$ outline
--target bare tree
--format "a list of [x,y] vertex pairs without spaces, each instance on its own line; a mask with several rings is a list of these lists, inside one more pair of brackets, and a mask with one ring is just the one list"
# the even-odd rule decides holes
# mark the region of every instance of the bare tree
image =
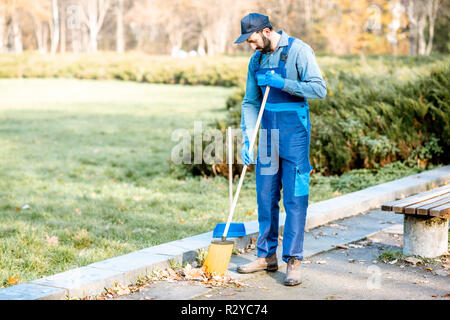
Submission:
[[81,18],[83,22],[87,27],[89,31],[89,52],[97,52],[98,46],[98,35],[100,31],[104,21],[107,12],[110,6],[110,0],[81,0],[81,8],[82,6],[81,14]]
[[4,0],[0,0],[0,53],[4,52],[5,51],[6,43],[5,38],[6,40],[6,4]]
[[426,9],[425,5],[424,0],[408,0],[407,11],[409,23],[410,37],[410,55],[425,54],[425,42],[424,31],[426,20]]
[[203,0],[191,1],[200,26],[199,45],[205,41],[208,55],[212,55],[224,53],[229,42],[229,37],[230,35],[229,30],[232,23],[238,23],[235,18],[237,13],[238,3],[234,1],[229,2],[218,0],[210,0],[208,6],[205,6]]
[[14,52],[17,53],[22,53],[23,49],[22,37],[22,33],[21,28],[19,22],[20,21],[19,16],[20,12],[19,11],[20,9],[16,7],[16,3],[17,2],[13,1],[13,9],[11,13],[11,23],[13,40],[13,44]]
[[426,5],[428,19],[429,21],[429,37],[427,46],[425,51],[426,55],[430,55],[432,50],[434,36],[435,26],[440,0],[429,0]]
[[59,21],[60,27],[60,52],[63,53],[66,51],[66,12],[67,8],[66,4],[66,0],[61,0],[60,3],[60,23]]
[[60,34],[59,15],[59,13],[58,0],[52,0],[52,19],[49,23],[50,30],[51,36],[51,52],[53,55],[56,51],[59,43]]
[[116,51],[120,53],[123,53],[125,49],[125,45],[124,24],[124,0],[117,0],[116,7],[115,6],[116,16],[116,21],[117,25],[116,30]]
[[142,50],[145,40],[156,41],[159,34],[163,32],[162,28],[159,28],[161,16],[160,18],[159,0],[142,0],[138,1],[134,1],[132,7],[125,13],[124,20],[130,27],[136,41],[136,50]]

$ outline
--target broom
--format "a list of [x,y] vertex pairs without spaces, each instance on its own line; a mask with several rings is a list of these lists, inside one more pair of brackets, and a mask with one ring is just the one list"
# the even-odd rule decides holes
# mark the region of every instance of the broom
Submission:
[[[230,261],[234,242],[226,239],[231,221],[234,213],[239,195],[247,169],[247,165],[244,165],[233,201],[231,205],[230,211],[226,225],[221,240],[211,242],[211,244],[202,268],[206,273],[213,274],[220,276],[224,275],[228,267],[229,261]],[[262,117],[269,92],[270,87],[266,85],[266,89],[253,133],[249,148],[249,155],[253,155],[253,149],[256,139],[258,130]]]

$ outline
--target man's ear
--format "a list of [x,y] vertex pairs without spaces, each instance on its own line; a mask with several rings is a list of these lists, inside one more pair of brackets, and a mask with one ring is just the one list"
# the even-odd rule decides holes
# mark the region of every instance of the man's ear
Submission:
[[262,30],[264,35],[269,38],[271,33],[271,29],[269,28],[265,28]]

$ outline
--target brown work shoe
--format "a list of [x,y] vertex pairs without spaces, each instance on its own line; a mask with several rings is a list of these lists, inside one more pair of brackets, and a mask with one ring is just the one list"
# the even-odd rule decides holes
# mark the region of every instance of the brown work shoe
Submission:
[[286,277],[283,283],[287,286],[294,286],[300,284],[302,280],[301,281],[300,265],[300,261],[301,260],[292,258],[288,260],[286,272]]
[[250,273],[263,270],[272,271],[277,271],[278,269],[278,263],[276,253],[271,256],[272,257],[262,258],[258,258],[254,261],[250,263],[244,265],[238,266],[237,271],[240,273]]

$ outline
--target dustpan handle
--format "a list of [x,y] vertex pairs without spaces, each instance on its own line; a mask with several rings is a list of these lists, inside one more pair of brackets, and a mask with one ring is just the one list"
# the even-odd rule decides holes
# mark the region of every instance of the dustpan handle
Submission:
[[[226,240],[227,235],[228,231],[236,206],[239,195],[243,182],[245,174],[247,170],[247,165],[244,165],[240,178],[233,201],[231,205],[229,216],[223,233],[222,240]],[[253,134],[250,142],[249,151],[249,155],[253,155],[253,149],[256,139],[258,130],[262,117],[264,111],[270,88],[268,85],[266,88],[261,107],[258,116]]]

